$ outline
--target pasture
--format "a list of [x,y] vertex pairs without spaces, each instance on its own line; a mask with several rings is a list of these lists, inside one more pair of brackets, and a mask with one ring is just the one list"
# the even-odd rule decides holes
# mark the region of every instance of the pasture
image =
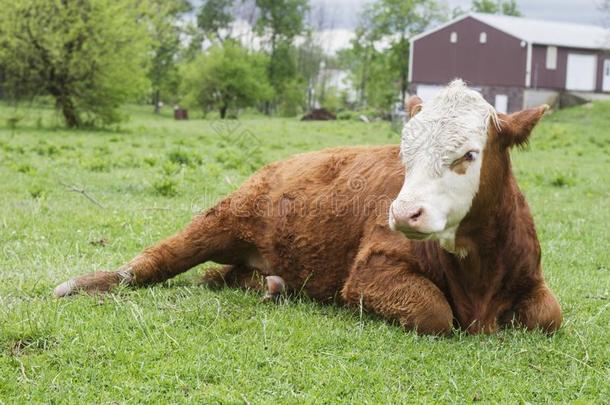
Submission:
[[554,337],[512,329],[488,336],[470,336],[459,332],[449,338],[420,337],[374,317],[334,305],[321,305],[302,296],[282,305],[261,303],[259,294],[228,289],[213,291],[197,286],[202,267],[161,285],[140,290],[124,289],[103,297],[78,296],[58,301],[50,296],[54,286],[68,278],[95,270],[116,268],[150,244],[181,229],[194,214],[206,208],[232,190],[261,165],[300,152],[341,145],[399,143],[399,136],[385,123],[336,122],[303,124],[297,120],[246,116],[238,121],[192,120],[179,123],[167,116],[155,116],[144,107],[130,107],[131,121],[114,130],[64,130],[50,110],[38,108],[16,111],[5,105],[0,110],[0,402],[111,402],[328,403],[342,401],[362,403],[431,401],[540,402],[575,400],[606,402],[610,396],[610,255],[608,225],[610,221],[610,103],[598,103],[552,114],[535,130],[530,147],[512,152],[514,170],[532,208],[542,246],[545,277],[563,307],[564,325]]

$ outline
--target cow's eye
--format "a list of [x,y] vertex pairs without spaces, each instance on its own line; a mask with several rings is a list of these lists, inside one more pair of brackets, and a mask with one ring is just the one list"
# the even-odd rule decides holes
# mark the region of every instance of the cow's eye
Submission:
[[463,156],[463,160],[470,162],[474,161],[476,158],[478,154],[476,151],[469,151]]
[[473,162],[477,157],[479,152],[476,150],[471,150],[461,157],[453,162],[450,166],[451,170],[459,174],[464,174],[468,167],[470,162]]

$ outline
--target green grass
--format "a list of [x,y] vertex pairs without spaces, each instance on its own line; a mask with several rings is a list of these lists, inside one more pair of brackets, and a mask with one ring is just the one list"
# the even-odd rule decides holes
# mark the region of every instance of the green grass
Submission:
[[[200,268],[162,285],[140,290],[124,289],[103,297],[79,296],[61,301],[51,298],[52,287],[70,277],[98,269],[111,269],[134,257],[142,248],[182,228],[193,215],[238,186],[258,166],[299,152],[337,145],[398,143],[400,138],[384,123],[365,124],[356,122],[302,123],[296,120],[249,117],[226,124],[201,120],[180,122],[150,114],[146,108],[131,107],[132,121],[113,131],[63,130],[50,110],[32,108],[16,112],[5,105],[0,112],[0,402],[173,402],[288,403],[452,401],[539,402],[578,400],[605,402],[610,398],[610,267],[608,225],[610,221],[610,104],[601,103],[553,114],[538,128],[528,149],[513,152],[514,169],[533,209],[542,246],[546,279],[562,303],[565,319],[563,328],[553,337],[511,329],[487,337],[458,334],[450,338],[420,337],[373,317],[332,305],[321,305],[303,298],[278,306],[261,303],[258,294],[232,290],[212,291],[196,286]],[[86,193],[69,191],[70,186]]]

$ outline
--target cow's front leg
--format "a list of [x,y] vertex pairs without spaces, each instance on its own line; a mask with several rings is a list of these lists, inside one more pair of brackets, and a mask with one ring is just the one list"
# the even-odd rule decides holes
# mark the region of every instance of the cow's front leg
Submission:
[[516,321],[531,330],[536,329],[540,329],[548,333],[553,333],[561,326],[562,320],[562,314],[560,306],[556,298],[547,286],[542,283],[535,287],[522,299],[517,304],[515,308],[515,317]]
[[453,322],[453,313],[443,293],[431,281],[420,274],[409,271],[408,266],[381,254],[375,254],[365,261],[355,265],[342,291],[342,297],[350,306],[357,306],[361,305],[366,309],[386,318],[397,321],[405,328],[421,334],[438,335],[447,335],[451,333]]

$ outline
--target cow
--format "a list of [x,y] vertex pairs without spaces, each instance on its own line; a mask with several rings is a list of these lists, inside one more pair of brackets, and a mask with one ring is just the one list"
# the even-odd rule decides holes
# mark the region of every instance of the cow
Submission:
[[448,335],[456,329],[472,333],[490,333],[511,325],[553,333],[562,323],[561,307],[544,280],[541,265],[541,250],[530,210],[511,170],[510,148],[525,145],[532,131],[549,106],[527,109],[510,115],[500,114],[477,92],[456,79],[426,103],[414,95],[404,106],[410,117],[403,129],[401,145],[333,148],[299,155],[261,168],[237,190],[195,218],[183,231],[145,250],[115,271],[99,271],[69,280],[56,287],[54,296],[61,297],[78,292],[107,292],[117,285],[142,286],[166,280],[209,260],[223,266],[206,271],[203,280],[206,285],[264,290],[263,276],[267,276],[267,299],[285,291],[303,293],[312,298],[361,308],[421,334]]

